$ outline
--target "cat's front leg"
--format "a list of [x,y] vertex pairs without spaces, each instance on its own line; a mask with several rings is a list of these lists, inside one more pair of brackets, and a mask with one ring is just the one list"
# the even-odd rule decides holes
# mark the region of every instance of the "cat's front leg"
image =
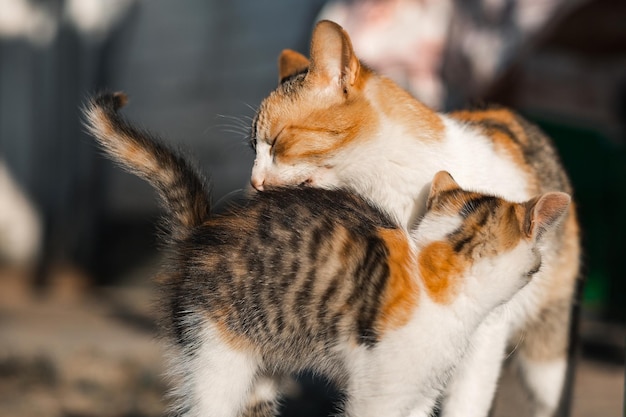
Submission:
[[416,396],[414,390],[408,391],[409,387],[414,388],[412,383],[404,386],[391,384],[393,388],[389,389],[389,385],[376,388],[349,393],[345,416],[350,417],[432,417],[437,397],[433,392],[429,395],[425,396],[419,395],[420,398],[416,400]]
[[490,411],[495,393],[502,363],[508,334],[507,322],[498,309],[490,314],[487,318],[478,328],[471,339],[471,346],[458,366],[448,385],[442,405],[442,417],[486,417]]
[[428,351],[412,329],[406,328],[400,331],[389,334],[374,348],[361,348],[352,354],[347,366],[349,375],[345,408],[345,417],[430,417],[443,387],[437,373],[433,371],[433,362],[438,362],[437,358],[430,360],[424,357]]

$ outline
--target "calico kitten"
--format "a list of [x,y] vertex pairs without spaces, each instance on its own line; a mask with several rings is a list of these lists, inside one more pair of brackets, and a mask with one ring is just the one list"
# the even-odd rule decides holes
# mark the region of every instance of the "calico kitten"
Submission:
[[[354,53],[347,32],[331,21],[322,21],[314,28],[309,59],[294,51],[285,50],[279,58],[279,86],[261,103],[252,127],[251,143],[257,154],[251,176],[251,186],[261,191],[276,186],[303,184],[321,188],[346,187],[379,205],[407,228],[422,218],[430,180],[438,170],[449,171],[462,187],[502,196],[511,201],[525,201],[535,195],[551,191],[571,192],[571,186],[552,144],[537,128],[510,111],[502,108],[439,114],[419,102],[390,80],[375,73],[360,62]],[[490,408],[507,342],[519,346],[515,356],[524,384],[530,392],[535,416],[552,416],[557,407],[566,375],[570,314],[579,268],[579,233],[575,210],[571,205],[562,225],[544,238],[546,254],[537,278],[512,300],[507,318],[490,320],[482,325],[472,342],[473,348],[458,371],[443,404],[443,416],[485,417]]]
[[94,98],[85,109],[87,126],[108,156],[155,187],[167,212],[166,225],[169,257],[163,277],[163,323],[172,346],[173,372],[178,376],[176,414],[187,416],[267,416],[276,414],[278,392],[274,377],[307,369],[325,374],[346,390],[345,414],[349,416],[429,416],[452,370],[464,353],[474,329],[532,279],[543,259],[540,242],[546,233],[556,227],[566,211],[571,198],[565,193],[548,193],[521,204],[462,190],[449,174],[441,171],[434,177],[427,201],[427,211],[418,229],[409,234],[366,200],[346,191],[302,188],[275,189],[260,193],[223,215],[212,215],[206,185],[187,161],[145,132],[135,129],[115,112],[127,99],[119,93]]

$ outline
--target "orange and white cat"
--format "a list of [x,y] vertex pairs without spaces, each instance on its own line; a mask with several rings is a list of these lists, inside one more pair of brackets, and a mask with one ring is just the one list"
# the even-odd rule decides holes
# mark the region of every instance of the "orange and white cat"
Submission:
[[[341,27],[331,21],[322,21],[314,28],[309,59],[294,51],[284,50],[279,59],[279,86],[261,103],[252,127],[251,143],[257,154],[251,176],[251,185],[260,191],[270,187],[297,184],[326,188],[348,187],[386,210],[407,228],[420,220],[432,177],[439,170],[448,170],[462,187],[500,196],[513,201],[525,201],[535,195],[550,191],[573,192],[553,146],[539,129],[512,112],[501,108],[440,114],[428,108],[390,80],[371,71],[354,54],[349,37]],[[567,369],[570,314],[579,270],[579,233],[575,210],[572,204],[563,224],[543,239],[547,254],[535,279],[508,303],[505,318],[494,316],[483,323],[472,338],[472,348],[459,366],[442,403],[443,416],[486,416],[490,410],[507,344],[518,345],[515,357],[523,383],[530,395],[535,416],[552,416],[558,407]]]

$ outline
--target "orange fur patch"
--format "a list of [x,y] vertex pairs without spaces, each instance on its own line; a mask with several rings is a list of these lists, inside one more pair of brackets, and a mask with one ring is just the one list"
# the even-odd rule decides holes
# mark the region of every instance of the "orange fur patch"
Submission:
[[[359,138],[371,136],[378,124],[378,116],[368,102],[361,97],[357,97],[344,103],[340,102],[328,108],[316,109],[319,103],[310,103],[302,102],[298,106],[309,107],[308,111],[303,110],[286,122],[286,126],[280,133],[274,147],[274,151],[277,159],[284,163],[289,163],[304,159],[324,158],[346,147],[350,143]],[[306,118],[300,119],[301,114],[306,114]],[[288,115],[285,111],[283,115]]]
[[429,139],[440,140],[444,137],[444,124],[439,114],[416,99],[392,81],[380,76],[374,75],[372,78],[376,80],[378,84],[378,93],[375,98],[383,113],[393,117],[398,126],[405,126],[409,127],[414,131],[420,132],[419,136],[421,140]]
[[[106,113],[100,109],[95,109],[90,116],[99,133],[98,136],[102,137],[101,143],[108,149],[128,164],[132,166],[139,166],[143,170],[158,171],[159,167],[152,154],[135,143],[133,139],[129,137],[124,133],[116,130],[114,124]],[[120,100],[125,100],[124,95]]]
[[[501,253],[509,250],[515,247],[522,237],[522,232],[519,226],[519,221],[517,215],[517,208],[519,205],[510,203],[501,208],[502,214],[500,214],[499,219],[496,224],[497,232],[494,233],[497,238],[497,248],[496,253]],[[476,230],[478,231],[479,226],[475,226]]]
[[424,284],[429,296],[436,302],[442,304],[449,304],[457,293],[458,283],[455,279],[463,273],[467,266],[465,261],[455,253],[450,244],[442,241],[431,243],[420,252],[418,259],[418,267]]
[[150,170],[154,170],[158,169],[158,164],[154,160],[153,155],[146,151],[141,147],[134,143],[130,140],[126,140],[122,146],[120,146],[120,156],[126,161],[128,161],[134,165],[149,168]]
[[[212,320],[214,323],[217,331],[221,337],[223,342],[224,342],[234,350],[241,351],[254,351],[254,345],[246,338],[242,335],[235,333],[229,329],[225,323],[225,319],[220,317],[217,321]],[[226,316],[233,313],[227,312],[222,314],[218,313],[218,315],[222,316]]]
[[409,321],[418,301],[419,289],[415,279],[413,254],[409,245],[406,234],[398,229],[379,229],[379,235],[384,241],[389,251],[389,265],[390,273],[382,304],[379,325],[383,330],[401,327]]
[[359,61],[359,65],[355,80],[354,81],[351,86],[353,92],[357,91],[362,92],[365,87],[370,79],[374,76],[373,72],[366,67],[364,67]]
[[281,52],[278,62],[279,72],[279,82],[284,79],[288,77],[296,74],[305,70],[310,64],[309,60],[301,54],[292,50],[286,49]]

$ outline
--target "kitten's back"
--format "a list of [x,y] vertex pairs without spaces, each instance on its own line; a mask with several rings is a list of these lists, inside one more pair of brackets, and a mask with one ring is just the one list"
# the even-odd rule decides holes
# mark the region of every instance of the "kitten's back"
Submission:
[[[408,299],[416,296],[410,282],[403,281],[390,291],[387,285],[399,275],[406,274],[412,259],[407,237],[386,215],[360,198],[345,191],[302,188],[271,189],[256,195],[242,206],[232,208],[226,215],[215,217],[194,230],[187,240],[175,249],[182,271],[181,279],[170,283],[169,288],[175,308],[170,314],[170,322],[185,325],[179,318],[187,311],[198,311],[220,325],[226,334],[244,335],[256,345],[264,347],[264,355],[274,356],[275,362],[288,364],[290,357],[310,356],[310,361],[315,362],[316,356],[332,347],[327,344],[340,334],[350,334],[356,344],[374,345],[385,327],[394,323],[380,321],[382,311],[387,308],[386,315],[403,314],[385,301],[396,296],[394,291],[407,292]],[[391,249],[401,253],[392,254],[401,260],[400,265],[391,259]],[[188,334],[195,330],[188,328],[178,334]],[[194,300],[188,298],[189,294],[195,294]],[[248,343],[242,338],[237,343]],[[187,281],[186,276],[197,277]]]

